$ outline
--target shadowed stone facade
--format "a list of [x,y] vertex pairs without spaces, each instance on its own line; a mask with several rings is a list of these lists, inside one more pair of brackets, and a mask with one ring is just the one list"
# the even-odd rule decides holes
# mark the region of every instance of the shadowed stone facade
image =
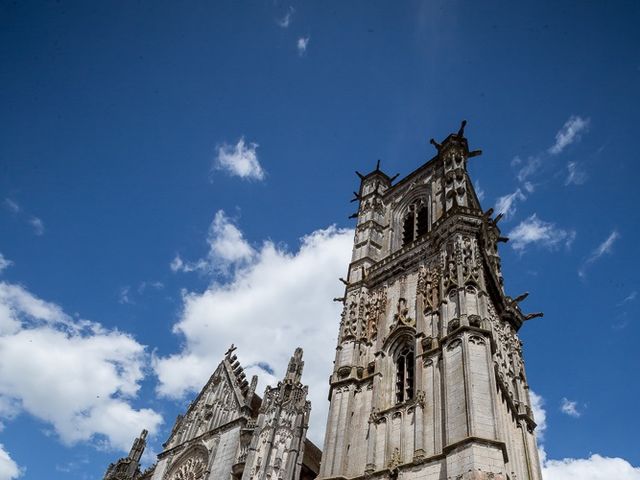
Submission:
[[330,480],[363,479],[446,480],[541,480],[534,422],[518,332],[525,321],[542,314],[524,314],[518,305],[528,294],[512,298],[505,294],[498,250],[502,237],[492,210],[483,213],[467,171],[467,161],[482,152],[469,151],[463,125],[440,144],[432,140],[438,154],[397,183],[378,168],[364,176],[355,199],[359,204],[352,258],[346,280],[342,314],[329,395],[330,403],[323,454],[306,438],[310,408],[306,388],[301,382],[303,365],[301,348],[295,351],[283,380],[275,388],[267,387],[263,400],[255,394],[256,376],[248,383],[232,347],[184,416],[179,416],[156,464],[142,474],[138,467],[146,432],[136,441],[129,456],[110,466],[104,480]]
[[310,480],[317,477],[321,452],[306,436],[311,405],[307,399],[308,387],[301,384],[303,350],[298,348],[291,359],[284,379],[275,387],[267,387],[263,400],[255,392],[257,375],[248,383],[232,346],[205,386],[184,415],[178,416],[171,433],[155,465],[141,473],[138,467],[144,446],[145,430],[141,439],[137,439],[130,455],[110,466],[103,480],[268,480]]
[[449,135],[441,144],[433,141],[437,155],[397,183],[378,168],[360,177],[359,206],[353,252],[345,287],[344,303],[333,375],[330,380],[330,406],[319,479],[391,478],[430,480],[465,479],[541,480],[531,407],[522,356],[522,346],[517,334],[524,321],[539,314],[523,315],[516,300],[505,295],[497,246],[503,239],[491,211],[483,212],[467,172],[467,161],[482,152],[469,151],[463,124],[458,133]]

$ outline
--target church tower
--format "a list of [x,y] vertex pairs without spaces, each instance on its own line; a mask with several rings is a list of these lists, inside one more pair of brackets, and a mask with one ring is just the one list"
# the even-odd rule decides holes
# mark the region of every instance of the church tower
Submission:
[[438,154],[397,183],[378,168],[366,175],[358,174],[362,182],[356,197],[359,205],[353,251],[346,284],[334,369],[330,382],[330,406],[319,479],[377,479],[464,480],[541,480],[529,391],[522,356],[522,346],[517,333],[525,321],[541,314],[523,314],[518,304],[527,294],[512,298],[505,294],[497,246],[508,239],[502,237],[492,210],[483,213],[467,171],[467,162],[482,152],[469,151],[463,124],[458,132],[448,136],[441,144],[432,140]]

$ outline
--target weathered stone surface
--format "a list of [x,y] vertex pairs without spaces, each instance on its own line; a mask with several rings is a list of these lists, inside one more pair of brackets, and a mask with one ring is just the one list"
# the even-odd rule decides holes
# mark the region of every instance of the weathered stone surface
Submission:
[[[463,127],[440,143],[436,143],[437,155],[397,183],[379,169],[362,176],[358,197],[360,204],[351,264],[348,273],[334,369],[330,382],[330,407],[319,479],[345,478],[460,479],[540,479],[533,422],[518,330],[526,318],[514,300],[504,294],[497,244],[501,239],[497,220],[482,211],[467,171],[467,160],[480,152],[469,152]],[[408,365],[407,352],[412,352],[412,363]]]
[[321,451],[306,438],[311,405],[307,399],[308,387],[301,384],[303,366],[302,349],[296,349],[283,380],[275,388],[267,387],[264,400],[255,394],[257,376],[248,383],[232,346],[205,386],[184,415],[178,416],[169,438],[165,443],[163,452],[159,454],[157,464],[143,473],[138,468],[145,442],[146,430],[136,441],[129,456],[110,466],[104,480],[186,480],[249,479],[309,480],[317,476]]

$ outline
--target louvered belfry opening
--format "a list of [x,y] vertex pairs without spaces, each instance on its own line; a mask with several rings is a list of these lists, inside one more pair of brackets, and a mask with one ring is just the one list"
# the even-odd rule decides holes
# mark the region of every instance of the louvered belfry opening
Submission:
[[413,398],[414,394],[414,350],[409,346],[405,346],[398,355],[396,361],[396,403],[402,403]]

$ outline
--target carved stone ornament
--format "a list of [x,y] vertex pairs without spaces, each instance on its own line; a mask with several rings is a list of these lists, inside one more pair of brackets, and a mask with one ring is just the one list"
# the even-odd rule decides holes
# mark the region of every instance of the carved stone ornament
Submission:
[[471,326],[479,328],[481,327],[481,317],[477,315],[471,315],[468,317],[470,326]]
[[422,295],[424,312],[426,314],[437,311],[437,308],[440,300],[439,289],[439,279],[440,275],[437,269],[433,267],[428,268],[424,266],[421,266],[418,273],[417,290],[418,294]]
[[398,450],[397,446],[394,450],[388,463],[388,468],[392,469],[395,468],[401,464],[401,460],[399,448]]
[[447,350],[450,351],[451,351],[460,346],[462,342],[461,342],[460,338],[457,338],[453,340],[447,345]]
[[394,316],[394,321],[395,325],[404,325],[412,327],[415,327],[415,320],[408,316],[407,300],[401,297],[398,301],[397,308],[397,312]]
[[433,337],[429,336],[426,337],[424,337],[421,341],[423,353],[430,350],[435,347],[434,346],[435,342]]
[[168,480],[203,480],[205,475],[207,464],[204,455],[199,453],[189,457],[176,467]]

